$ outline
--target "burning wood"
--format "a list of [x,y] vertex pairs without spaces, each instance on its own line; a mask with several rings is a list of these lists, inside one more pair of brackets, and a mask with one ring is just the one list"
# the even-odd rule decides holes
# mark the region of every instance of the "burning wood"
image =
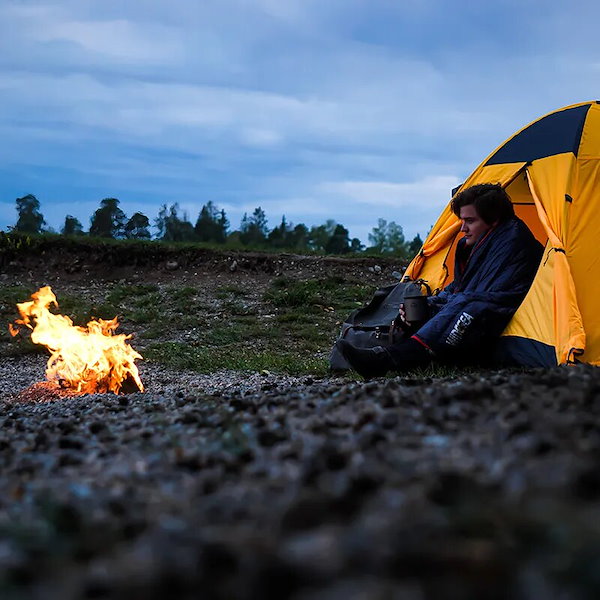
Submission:
[[[86,327],[74,326],[70,317],[50,312],[49,306],[59,307],[56,298],[49,285],[32,294],[32,301],[16,304],[22,319],[15,320],[16,324],[30,329],[32,342],[45,346],[51,354],[47,364],[46,375],[47,379],[61,387],[81,394],[111,392],[117,394],[123,391],[124,386],[142,391],[144,388],[134,361],[143,357],[126,342],[132,335],[113,334],[119,324],[116,317],[110,320],[91,320]],[[14,336],[19,332],[19,328],[9,323],[9,332]]]

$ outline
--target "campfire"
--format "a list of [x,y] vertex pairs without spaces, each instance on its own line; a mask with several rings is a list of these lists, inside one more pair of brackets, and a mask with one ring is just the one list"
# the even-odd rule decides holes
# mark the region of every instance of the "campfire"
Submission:
[[53,313],[48,309],[52,306],[58,309],[56,297],[49,286],[44,286],[31,295],[33,300],[17,304],[21,318],[15,321],[16,325],[9,324],[10,333],[14,336],[20,332],[19,326],[23,326],[31,330],[31,340],[46,347],[51,355],[47,363],[46,376],[48,380],[63,389],[79,394],[113,392],[117,394],[122,393],[125,387],[130,391],[144,389],[134,361],[143,357],[131,347],[127,341],[132,335],[114,334],[118,326],[117,318],[91,320],[85,327],[75,326],[68,316]]

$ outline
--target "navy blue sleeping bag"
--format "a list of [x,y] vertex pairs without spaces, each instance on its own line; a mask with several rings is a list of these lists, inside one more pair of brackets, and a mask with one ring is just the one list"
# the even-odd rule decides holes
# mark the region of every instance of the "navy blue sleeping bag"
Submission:
[[473,247],[466,246],[464,238],[458,242],[455,261],[455,279],[439,294],[428,299],[432,316],[429,321],[416,332],[415,337],[430,348],[441,358],[463,358],[468,360],[492,348],[529,290],[543,255],[543,248],[522,220],[515,217],[489,230]]

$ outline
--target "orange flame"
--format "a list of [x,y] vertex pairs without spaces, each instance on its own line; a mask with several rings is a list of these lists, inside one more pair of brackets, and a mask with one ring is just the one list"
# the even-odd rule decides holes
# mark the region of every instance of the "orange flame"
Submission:
[[[25,326],[32,330],[31,338],[34,343],[46,346],[51,354],[47,364],[46,375],[48,380],[81,393],[101,393],[111,391],[118,394],[126,380],[131,380],[141,392],[144,388],[134,361],[143,357],[126,342],[132,335],[119,334],[113,335],[119,324],[116,317],[110,320],[91,320],[86,327],[74,326],[72,320],[67,316],[51,313],[48,308],[52,305],[58,308],[56,297],[48,285],[32,294],[32,301],[16,304],[22,319],[16,320],[16,324]],[[9,323],[9,331],[14,337],[20,329]]]

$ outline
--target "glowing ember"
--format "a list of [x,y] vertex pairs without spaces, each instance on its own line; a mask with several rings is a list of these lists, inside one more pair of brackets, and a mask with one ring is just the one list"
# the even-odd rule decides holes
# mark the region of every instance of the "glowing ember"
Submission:
[[[134,361],[143,357],[126,342],[132,335],[114,334],[118,324],[116,317],[111,320],[92,320],[84,327],[75,326],[69,317],[51,313],[48,308],[52,305],[58,308],[56,298],[50,287],[46,286],[32,294],[32,301],[16,304],[22,318],[16,321],[16,325],[23,325],[32,330],[31,338],[34,343],[46,346],[51,354],[47,364],[46,375],[47,379],[79,393],[99,393],[111,391],[118,395],[126,381],[134,384],[142,392],[143,386]],[[12,336],[16,335],[20,329],[10,324],[9,329]]]

